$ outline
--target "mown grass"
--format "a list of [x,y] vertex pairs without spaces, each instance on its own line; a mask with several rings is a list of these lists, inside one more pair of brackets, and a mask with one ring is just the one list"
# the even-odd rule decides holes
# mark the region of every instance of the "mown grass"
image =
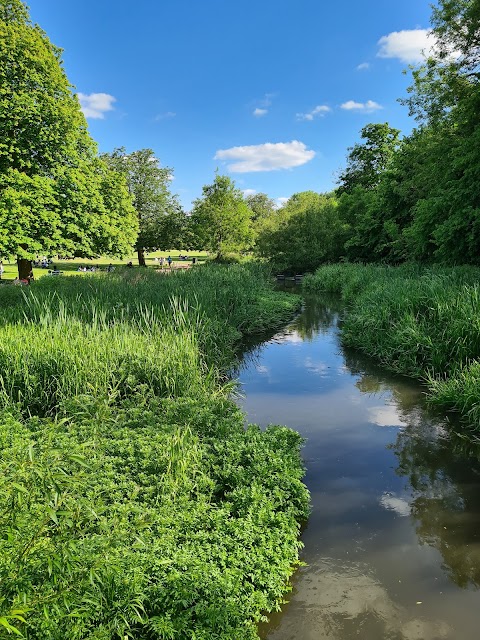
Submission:
[[[94,267],[100,271],[105,271],[107,267],[111,264],[117,269],[122,269],[130,262],[138,266],[138,257],[136,253],[121,258],[102,256],[90,258],[73,258],[69,259],[54,257],[52,263],[55,268],[61,270],[64,275],[79,275],[78,268],[83,267],[89,268]],[[146,267],[160,268],[159,260],[162,256],[165,260],[170,255],[175,264],[191,264],[194,256],[198,265],[210,259],[207,252],[202,252],[196,251],[192,252],[185,250],[172,249],[172,250],[149,252],[145,254]],[[4,272],[0,285],[4,281],[13,281],[18,275],[18,269],[16,261],[12,258],[9,259],[3,258]],[[49,275],[50,268],[34,267],[33,272],[36,280]],[[188,255],[189,260],[182,260],[180,256]],[[89,278],[91,274],[88,272],[83,275]],[[164,264],[164,270],[167,270],[167,264]]]
[[254,639],[261,615],[278,607],[298,557],[300,523],[308,514],[308,494],[302,482],[301,437],[285,427],[244,427],[244,417],[230,398],[233,385],[225,379],[226,366],[231,364],[241,336],[285,321],[297,304],[294,297],[271,292],[265,273],[252,266],[210,267],[167,276],[144,272],[42,280],[26,289],[0,288],[0,542],[0,639],[16,630],[29,640],[142,639]]
[[430,403],[445,409],[459,412],[463,419],[476,430],[480,430],[480,292],[480,269],[473,267],[444,268],[409,265],[398,267],[348,264],[323,267],[314,274],[304,279],[305,291],[337,291],[349,304],[344,322],[342,336],[345,344],[358,348],[376,357],[392,370],[428,381]]

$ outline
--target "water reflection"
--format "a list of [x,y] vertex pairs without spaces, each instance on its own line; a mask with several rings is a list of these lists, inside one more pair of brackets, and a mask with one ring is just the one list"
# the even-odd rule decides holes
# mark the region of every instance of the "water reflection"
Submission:
[[407,480],[412,494],[410,506],[412,515],[415,519],[416,532],[420,541],[437,549],[442,556],[444,569],[452,582],[463,588],[480,586],[480,464],[477,451],[472,450],[467,457],[463,443],[450,439],[444,426],[412,420],[406,429],[399,433],[392,448],[398,460],[397,474]]
[[476,590],[480,584],[480,465],[478,453],[451,435],[446,421],[426,411],[423,388],[409,379],[389,374],[358,352],[343,349],[339,343],[338,326],[343,311],[341,302],[333,298],[324,300],[308,299],[304,310],[285,331],[250,349],[239,377],[246,397],[240,402],[252,422],[290,424],[307,438],[304,454],[307,466],[306,480],[312,495],[312,515],[303,534],[305,566],[293,578],[289,604],[261,630],[262,637],[271,640],[301,639],[436,640],[477,640],[480,620]]

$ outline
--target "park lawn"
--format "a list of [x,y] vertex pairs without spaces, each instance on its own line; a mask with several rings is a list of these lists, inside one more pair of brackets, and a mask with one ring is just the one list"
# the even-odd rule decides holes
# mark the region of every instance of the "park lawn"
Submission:
[[[126,266],[128,262],[132,262],[134,266],[138,266],[138,258],[136,252],[123,258],[117,258],[105,256],[97,257],[91,259],[85,258],[76,258],[69,260],[54,260],[53,264],[57,270],[63,271],[65,275],[71,275],[81,273],[77,271],[80,266],[88,268],[94,266],[99,268],[99,270],[105,270],[108,265],[111,264],[117,267]],[[168,251],[159,251],[146,253],[145,257],[147,266],[159,267],[159,263],[154,260],[162,257],[166,258],[170,255],[175,263],[180,262],[184,264],[191,264],[193,256],[196,258],[197,263],[205,262],[209,254],[205,251],[191,252],[184,250],[173,249]],[[10,261],[3,260],[4,268],[4,272],[2,279],[7,281],[15,279],[18,275],[17,262],[11,258]],[[34,279],[38,279],[48,274],[49,269],[37,268],[33,268]],[[179,255],[189,255],[189,260],[181,261]]]

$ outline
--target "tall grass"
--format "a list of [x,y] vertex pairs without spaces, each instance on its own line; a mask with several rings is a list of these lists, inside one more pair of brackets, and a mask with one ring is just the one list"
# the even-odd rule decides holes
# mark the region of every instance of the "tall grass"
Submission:
[[71,397],[86,394],[96,397],[117,394],[119,398],[130,396],[144,386],[159,397],[197,396],[208,389],[215,378],[201,358],[197,342],[197,331],[203,327],[197,314],[186,311],[173,298],[168,323],[162,323],[154,313],[145,309],[139,312],[133,325],[122,322],[108,323],[104,315],[93,307],[92,320],[87,324],[75,317],[70,317],[62,306],[54,317],[48,307],[40,322],[28,320],[20,324],[4,326],[0,331],[0,403],[6,406],[12,402],[33,415],[44,415],[58,411]]
[[225,375],[242,336],[284,322],[298,304],[296,297],[273,292],[265,272],[248,265],[231,267],[205,267],[185,273],[162,275],[143,271],[41,280],[26,290],[3,286],[0,292],[0,592],[0,639],[18,631],[30,640],[115,640],[119,638],[253,640],[261,613],[277,608],[298,558],[300,522],[308,513],[308,494],[301,481],[300,436],[281,426],[262,431],[256,427],[244,428],[244,417],[230,398],[231,385]]
[[480,269],[473,267],[446,268],[411,265],[396,267],[351,264],[323,267],[304,281],[305,289],[309,291],[337,291],[349,303],[343,326],[342,338],[345,344],[358,348],[376,357],[392,370],[426,380],[429,385],[431,402],[444,408],[458,411],[475,429],[480,429],[480,385],[477,385],[480,354]]

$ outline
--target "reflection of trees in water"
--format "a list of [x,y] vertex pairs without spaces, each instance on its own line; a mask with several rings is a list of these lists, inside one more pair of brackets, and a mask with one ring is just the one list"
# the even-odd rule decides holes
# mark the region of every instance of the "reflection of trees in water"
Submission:
[[[391,448],[399,462],[395,473],[407,480],[408,500],[419,541],[438,550],[442,557],[444,570],[451,580],[460,587],[480,587],[480,449],[469,444],[452,434],[445,420],[426,411],[422,387],[410,379],[389,373],[365,355],[351,349],[342,349],[346,368],[357,378],[356,385],[361,392],[374,395],[386,394],[406,427],[400,430]],[[304,311],[289,326],[285,333],[295,332],[305,340],[311,341],[317,333],[325,333],[335,326],[343,305],[337,298],[318,297],[308,298]],[[261,365],[262,350],[266,340],[273,339],[271,335],[250,345],[244,355],[243,362],[255,366]],[[283,335],[276,333],[280,342]]]
[[302,313],[291,323],[290,328],[296,331],[301,338],[306,341],[311,341],[319,334],[325,334],[331,331],[332,326],[337,326],[339,314],[343,309],[344,305],[341,301],[338,296],[325,296],[320,297],[316,296],[309,296],[306,300]]
[[319,334],[327,334],[333,326],[337,325],[339,314],[344,306],[338,296],[310,296],[306,298],[301,311],[288,325],[285,329],[280,331],[276,330],[257,335],[243,342],[237,361],[231,369],[231,378],[239,375],[240,368],[246,367],[255,367],[259,365],[262,352],[268,342],[273,340],[280,343],[293,333],[297,334],[303,341],[312,341]]
[[416,530],[421,542],[436,548],[441,553],[444,563],[444,569],[454,583],[463,588],[470,586],[480,587],[480,463],[478,450],[465,451],[465,444],[454,437],[447,437],[441,427],[429,421],[411,421],[407,427],[400,432],[392,448],[398,460],[397,474],[408,479],[412,491],[411,512],[417,523]]
[[424,405],[421,384],[406,377],[388,372],[369,357],[362,353],[350,348],[342,348],[346,368],[350,371],[350,373],[358,378],[355,385],[362,393],[379,395],[387,393],[392,400],[402,421],[408,422],[411,418],[412,411],[416,415],[424,411]]
[[435,417],[427,411],[420,385],[400,376],[390,375],[361,354],[349,349],[344,351],[346,366],[358,378],[356,385],[359,390],[368,394],[378,394],[387,393],[406,427],[400,430],[391,448],[398,460],[396,473],[408,481],[407,491],[411,493],[409,500],[411,513],[416,522],[416,531],[420,542],[438,550],[442,557],[444,571],[459,588],[480,587],[480,449],[457,437],[445,418]]

